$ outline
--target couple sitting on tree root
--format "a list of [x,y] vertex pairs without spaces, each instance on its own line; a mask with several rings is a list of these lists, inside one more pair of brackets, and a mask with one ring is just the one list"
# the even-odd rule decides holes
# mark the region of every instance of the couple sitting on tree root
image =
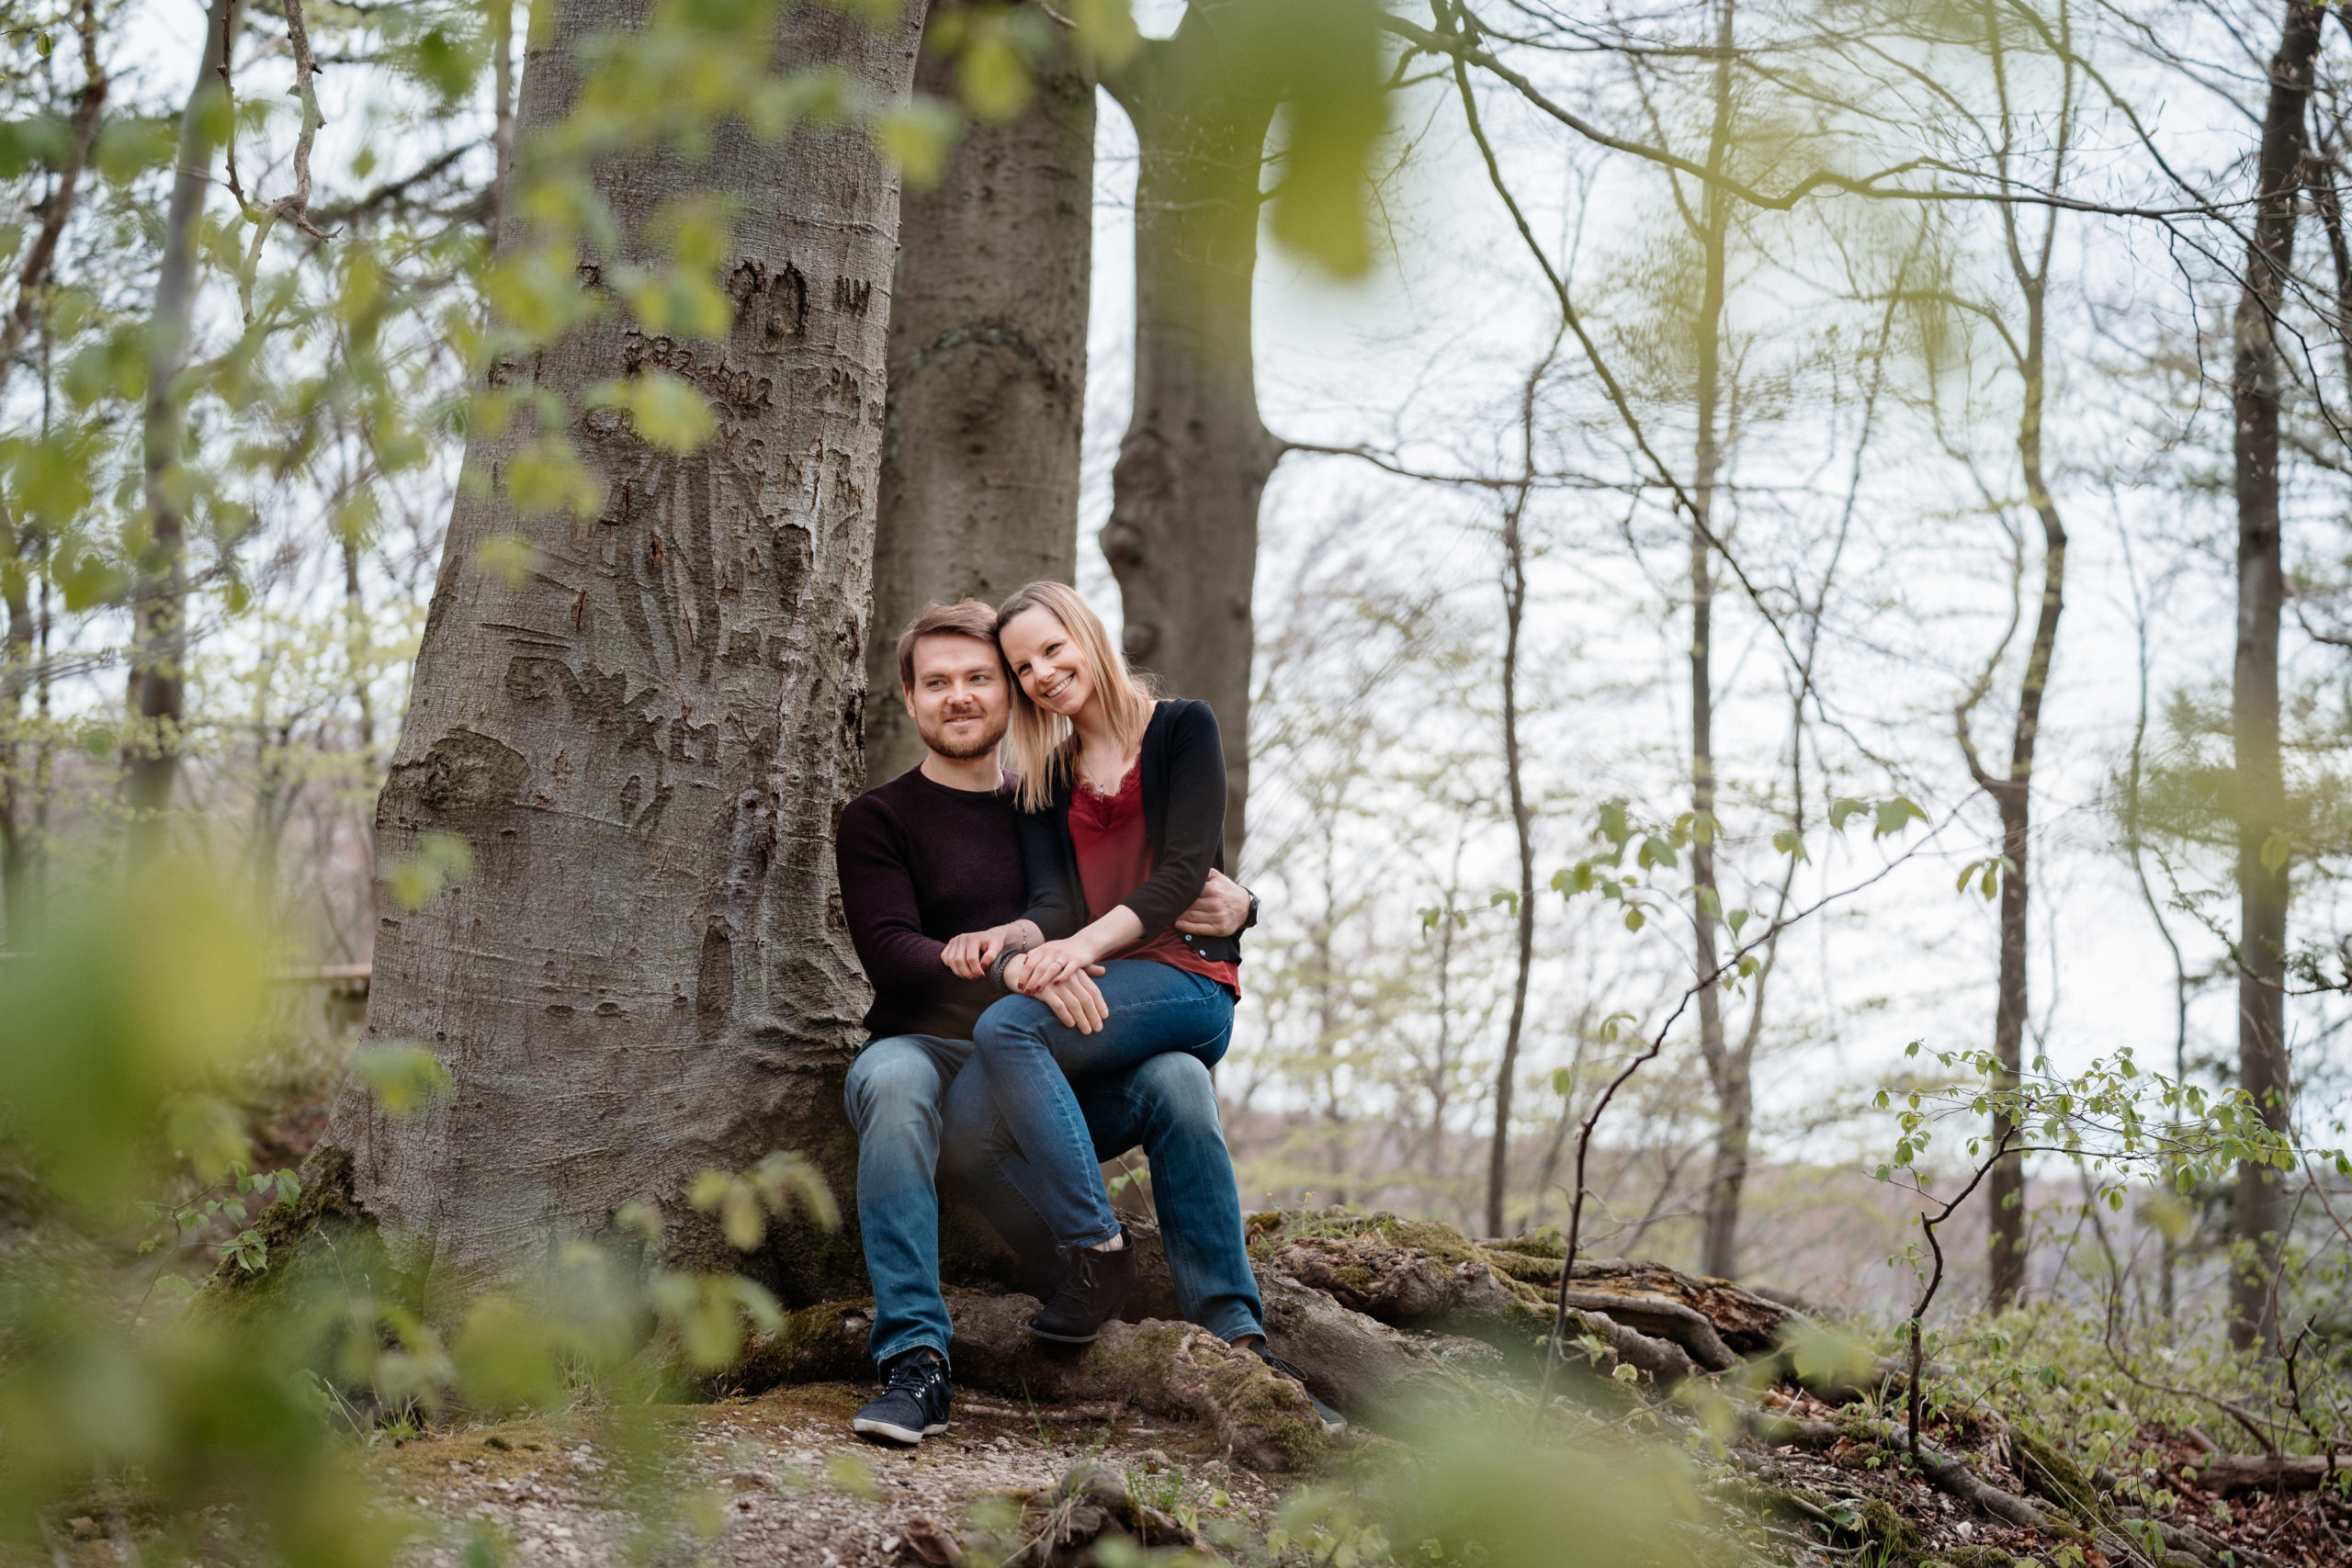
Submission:
[[871,1344],[886,1388],[853,1423],[867,1438],[909,1445],[945,1429],[952,1394],[949,1320],[939,1280],[937,1175],[955,1179],[1021,1258],[1045,1303],[1027,1327],[1046,1340],[1085,1345],[1118,1313],[1137,1272],[1135,1254],[1105,1193],[1099,1164],[1140,1145],[1148,1161],[1174,1288],[1187,1318],[1303,1383],[1301,1373],[1271,1354],[1210,1073],[1230,1043],[1241,930],[1255,920],[1255,899],[1220,872],[1226,773],[1216,716],[1204,703],[1152,700],[1079,593],[1060,583],[1034,582],[993,611],[976,602],[927,607],[899,640],[902,696],[928,750],[919,766],[865,793],[843,811],[837,836],[839,878],[849,930],[875,991],[866,1044],[847,1075],[847,1111],[858,1135],[857,1211],[876,1305]]

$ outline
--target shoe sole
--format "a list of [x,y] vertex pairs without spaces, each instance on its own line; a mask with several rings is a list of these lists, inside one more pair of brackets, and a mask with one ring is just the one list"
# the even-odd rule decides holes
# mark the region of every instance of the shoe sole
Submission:
[[943,1422],[927,1426],[918,1430],[878,1420],[857,1418],[853,1420],[853,1430],[859,1435],[882,1438],[904,1446],[917,1446],[923,1437],[942,1435],[947,1428],[947,1423]]
[[1076,1345],[1091,1344],[1100,1337],[1100,1330],[1080,1337],[1052,1333],[1039,1328],[1031,1324],[1024,1324],[1024,1330],[1032,1336],[1057,1343]]

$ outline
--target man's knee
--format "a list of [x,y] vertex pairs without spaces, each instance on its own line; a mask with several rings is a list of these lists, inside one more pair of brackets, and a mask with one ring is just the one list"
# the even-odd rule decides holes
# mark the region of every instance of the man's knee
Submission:
[[907,1037],[891,1037],[873,1042],[851,1063],[844,1088],[844,1101],[852,1124],[862,1134],[877,1124],[910,1116],[928,1122],[936,1119],[946,1085],[939,1066],[926,1047]]
[[1218,1104],[1210,1070],[1195,1057],[1184,1052],[1164,1052],[1151,1057],[1133,1070],[1129,1093],[1148,1122],[1163,1132],[1222,1134]]

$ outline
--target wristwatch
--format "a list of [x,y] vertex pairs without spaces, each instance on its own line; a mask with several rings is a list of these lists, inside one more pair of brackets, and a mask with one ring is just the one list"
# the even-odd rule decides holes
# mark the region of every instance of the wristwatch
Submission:
[[1260,897],[1252,891],[1250,896],[1249,913],[1241,930],[1250,929],[1258,924],[1261,911]]

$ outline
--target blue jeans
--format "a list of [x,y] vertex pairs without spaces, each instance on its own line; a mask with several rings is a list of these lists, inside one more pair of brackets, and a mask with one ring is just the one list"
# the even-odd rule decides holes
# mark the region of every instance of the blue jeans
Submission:
[[[1132,1070],[1163,1053],[1182,1053],[1209,1068],[1221,1059],[1230,1041],[1235,999],[1224,987],[1204,976],[1148,960],[1110,962],[1097,982],[1109,1011],[1103,1027],[1089,1035],[1059,1022],[1045,1002],[1015,994],[993,1003],[975,1024],[973,1069],[991,1097],[1022,1164],[1015,1184],[1036,1206],[1036,1218],[1063,1254],[1114,1239],[1120,1234],[1094,1159],[1092,1140],[1073,1084]],[[1233,1210],[1236,1244],[1240,1242],[1238,1197]]]
[[[944,1164],[1032,1269],[1051,1278],[1060,1266],[1049,1235],[1036,1228],[1036,1204],[1014,1185],[1026,1171],[996,1157],[996,1145],[1007,1140],[976,1074],[963,1073],[974,1043],[932,1036],[896,1036],[872,1042],[851,1065],[844,1097],[860,1140],[856,1204],[876,1310],[869,1348],[880,1362],[920,1346],[947,1356],[951,1327],[939,1285],[937,1170]],[[1088,1084],[1080,1096],[1093,1144],[1106,1159],[1141,1144],[1152,1167],[1156,1198],[1180,1304],[1187,1318],[1227,1339],[1262,1332],[1262,1311],[1240,1231],[1237,1190],[1206,1069],[1192,1057],[1176,1055]]]

